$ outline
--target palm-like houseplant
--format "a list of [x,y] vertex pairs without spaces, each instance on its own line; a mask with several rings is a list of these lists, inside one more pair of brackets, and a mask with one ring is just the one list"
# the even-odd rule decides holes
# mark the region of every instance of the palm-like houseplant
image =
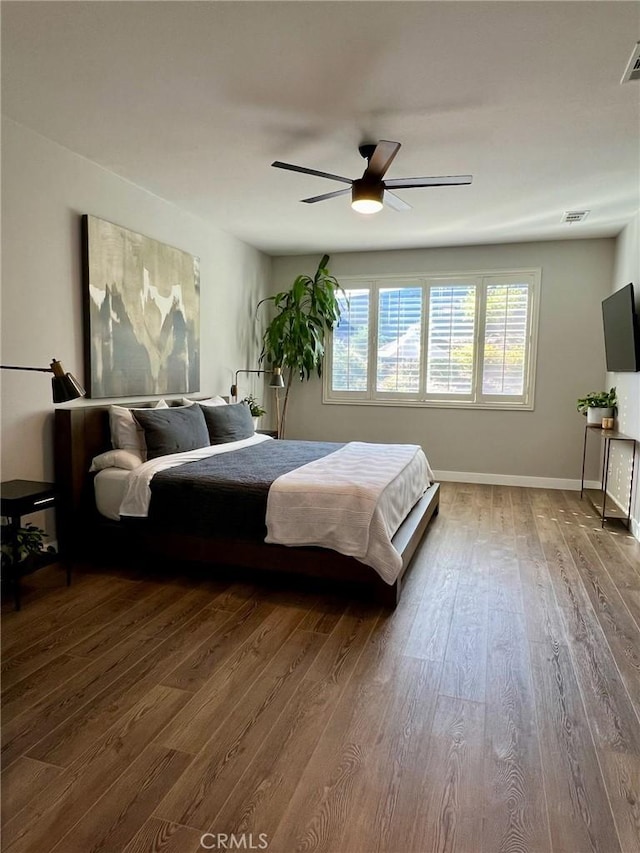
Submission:
[[275,310],[275,315],[269,323],[263,335],[263,345],[260,361],[266,360],[271,366],[287,370],[286,387],[281,417],[278,410],[278,438],[284,435],[290,391],[294,376],[298,376],[301,381],[308,380],[314,371],[320,377],[322,373],[326,334],[333,329],[340,317],[340,307],[337,294],[342,288],[334,276],[330,275],[328,268],[329,256],[324,254],[313,277],[303,274],[297,276],[290,289],[281,292],[260,301],[258,307],[270,302]]

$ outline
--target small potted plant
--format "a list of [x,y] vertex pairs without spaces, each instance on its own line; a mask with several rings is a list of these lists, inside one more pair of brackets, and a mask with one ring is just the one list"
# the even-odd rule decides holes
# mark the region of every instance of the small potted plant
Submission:
[[577,400],[577,410],[581,413],[587,415],[587,425],[601,425],[603,418],[611,418],[617,405],[616,387],[612,387],[608,392],[604,391],[600,392],[590,392],[584,397]]
[[[56,554],[54,546],[44,547],[44,542],[47,535],[45,531],[28,522],[24,527],[19,528],[17,534],[17,549],[18,563],[28,565],[36,560],[40,554]],[[2,525],[1,561],[3,569],[14,564],[14,556],[13,547],[8,525]]]
[[257,428],[260,417],[266,414],[266,410],[258,403],[254,396],[250,394],[243,398],[242,402],[246,402],[249,407],[251,415],[254,421],[254,427]]

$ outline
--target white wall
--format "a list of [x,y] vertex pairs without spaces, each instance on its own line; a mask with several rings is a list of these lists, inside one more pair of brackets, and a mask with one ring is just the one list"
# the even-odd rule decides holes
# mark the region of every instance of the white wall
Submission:
[[[607,377],[608,383],[607,387],[616,386],[618,399],[618,427],[620,431],[637,439],[636,444],[636,469],[634,493],[632,497],[632,522],[634,535],[640,540],[640,443],[640,373],[609,373]],[[616,242],[612,293],[631,282],[635,285],[636,309],[640,315],[640,212],[621,233]],[[610,478],[610,490],[613,496],[626,509],[628,496],[629,454],[617,449],[614,443],[615,453],[612,449],[612,468]]]
[[[2,364],[47,366],[54,356],[83,382],[83,350],[80,215],[88,212],[201,257],[201,391],[228,394],[235,369],[255,366],[259,349],[254,318],[256,302],[268,291],[271,262],[267,256],[161,199],[5,118],[2,127]],[[53,479],[53,408],[48,374],[2,371],[2,479]]]
[[[559,485],[580,480],[584,418],[576,412],[575,401],[587,391],[602,387],[606,379],[600,304],[610,291],[614,256],[614,239],[600,239],[438,249],[337,254],[332,256],[329,269],[337,276],[494,269],[542,267],[542,275],[535,411],[499,411],[322,404],[321,381],[293,385],[287,428],[287,437],[337,441],[357,439],[370,441],[419,443],[424,447],[434,469],[466,475],[488,475],[484,480],[510,482],[510,478],[546,478]],[[274,290],[284,289],[302,271],[313,275],[319,256],[288,256],[273,259]]]

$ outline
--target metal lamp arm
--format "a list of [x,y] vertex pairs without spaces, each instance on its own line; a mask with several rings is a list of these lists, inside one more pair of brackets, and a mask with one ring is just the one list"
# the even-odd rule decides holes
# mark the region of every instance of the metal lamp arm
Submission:
[[0,369],[15,370],[27,371],[46,372],[53,372],[52,368],[25,367],[20,366],[0,365]]

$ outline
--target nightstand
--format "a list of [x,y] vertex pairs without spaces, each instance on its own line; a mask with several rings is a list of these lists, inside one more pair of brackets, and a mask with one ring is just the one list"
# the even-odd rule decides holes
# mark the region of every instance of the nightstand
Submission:
[[261,434],[270,436],[272,438],[277,439],[278,435],[277,430],[259,429],[255,431],[257,434]]
[[[15,609],[19,611],[21,606],[20,593],[20,577],[59,558],[59,554],[53,555],[42,555],[28,571],[21,570],[18,561],[18,532],[21,526],[22,516],[50,509],[56,509],[59,502],[59,494],[54,483],[23,480],[12,480],[0,483],[0,515],[9,519],[9,531],[14,557],[9,573],[14,591]],[[66,562],[67,586],[71,581],[71,570],[70,563]]]

